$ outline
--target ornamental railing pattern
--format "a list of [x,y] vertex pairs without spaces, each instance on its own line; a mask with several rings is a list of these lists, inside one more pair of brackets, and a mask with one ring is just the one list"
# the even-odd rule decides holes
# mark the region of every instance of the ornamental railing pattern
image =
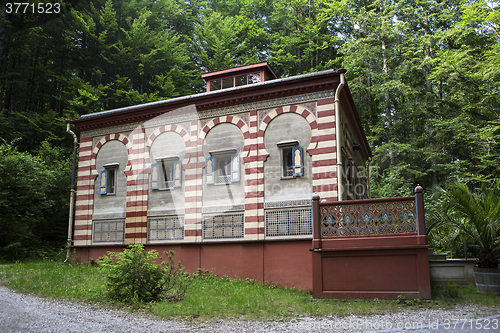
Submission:
[[379,199],[353,200],[330,202],[321,202],[318,195],[313,196],[313,239],[329,239],[353,237],[387,236],[410,235],[425,235],[425,224],[423,216],[423,203],[422,188],[417,186],[414,197],[389,198]]
[[321,238],[332,237],[367,236],[399,234],[417,234],[416,206],[413,197],[407,198],[398,198],[401,200],[390,202],[375,202],[320,206],[320,218]]

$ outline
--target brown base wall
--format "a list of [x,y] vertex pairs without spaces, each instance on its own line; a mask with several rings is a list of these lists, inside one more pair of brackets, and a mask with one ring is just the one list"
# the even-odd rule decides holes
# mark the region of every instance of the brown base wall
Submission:
[[313,296],[321,298],[375,298],[396,299],[400,294],[409,299],[430,299],[431,295],[430,286],[428,252],[428,246],[421,242],[412,242],[409,237],[405,245],[402,238],[397,239],[395,244],[391,244],[392,240],[388,238],[370,239],[359,239],[350,239],[350,247],[345,247],[346,243],[343,240],[339,242],[332,241],[328,243],[324,242],[321,248],[316,248],[313,254]]
[[[174,250],[174,261],[181,261],[187,273],[193,273],[200,269],[207,270],[219,276],[227,276],[231,278],[252,279],[266,283],[282,286],[295,287],[299,289],[312,290],[312,267],[311,240],[295,240],[291,241],[281,241],[221,243],[186,244],[164,245],[146,245],[146,250],[156,249],[161,255],[165,251]],[[88,262],[107,254],[108,251],[121,251],[123,246],[89,246],[87,247],[74,247],[74,260],[78,262]]]

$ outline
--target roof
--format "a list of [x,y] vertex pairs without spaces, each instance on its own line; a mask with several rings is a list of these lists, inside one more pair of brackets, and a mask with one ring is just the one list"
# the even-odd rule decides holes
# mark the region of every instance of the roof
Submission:
[[[87,131],[141,121],[145,121],[170,112],[178,112],[182,107],[195,106],[197,111],[202,111],[230,106],[239,105],[260,101],[280,98],[322,91],[335,90],[340,82],[340,73],[346,73],[345,69],[334,70],[330,69],[322,71],[246,85],[185,96],[104,111],[88,114],[66,121],[75,125],[78,131]],[[347,84],[342,89],[340,98],[344,109],[350,111],[345,113],[350,123],[355,124],[354,129],[362,141],[361,145],[369,157],[371,154],[360,120]]]
[[181,102],[187,103],[201,99],[213,97],[213,96],[249,90],[249,88],[255,88],[251,90],[262,88],[265,86],[276,86],[285,83],[300,81],[304,79],[324,76],[326,74],[333,74],[339,71],[329,70],[306,74],[263,82],[255,83],[251,85],[246,85],[213,91],[184,96],[175,98],[152,102],[126,107],[82,115],[80,118],[76,118],[70,121],[72,123],[76,123],[80,120],[98,117],[104,117],[108,115],[128,112],[132,111],[171,105]]
[[277,76],[267,62],[260,63],[242,66],[222,70],[203,74],[201,76],[205,81],[212,80],[220,77],[221,78],[225,76],[234,75],[238,73],[242,73],[242,74],[250,72],[257,70],[263,70],[272,76],[273,80],[277,78]]

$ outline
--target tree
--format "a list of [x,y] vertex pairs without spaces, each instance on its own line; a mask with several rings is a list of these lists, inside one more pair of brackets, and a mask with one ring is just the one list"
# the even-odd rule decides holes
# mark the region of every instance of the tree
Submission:
[[67,229],[68,195],[67,189],[69,185],[71,174],[70,161],[63,158],[61,149],[51,147],[48,143],[44,141],[37,157],[28,153],[20,152],[13,146],[5,143],[0,146],[0,209],[0,258],[8,260],[18,260],[30,257],[36,257],[63,246]]
[[270,14],[269,9],[272,3],[267,0],[256,1],[234,0],[232,1],[208,1],[208,8],[203,9],[201,17],[195,25],[195,33],[194,38],[196,61],[199,67],[206,72],[210,72],[267,60],[268,55],[267,51],[270,38],[266,29],[267,15]]
[[346,7],[341,6],[342,1],[304,0],[282,0],[273,2],[273,12],[269,19],[269,24],[272,40],[269,49],[270,56],[268,60],[276,66],[279,75],[289,76],[341,66],[338,57],[339,32],[336,25],[341,10]]

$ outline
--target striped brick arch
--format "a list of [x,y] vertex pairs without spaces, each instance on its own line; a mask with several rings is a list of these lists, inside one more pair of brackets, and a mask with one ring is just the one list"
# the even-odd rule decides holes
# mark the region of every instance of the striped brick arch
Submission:
[[[171,131],[179,134],[183,139],[187,148],[191,139],[188,131],[182,127],[174,124],[169,125],[165,125],[158,128],[147,138],[145,150],[149,154],[153,141],[162,133]],[[186,154],[182,162],[183,165],[187,164],[190,158],[190,154]]]
[[261,153],[267,153],[267,151],[264,152],[265,148],[263,142],[264,134],[270,122],[275,118],[281,114],[290,112],[291,113],[295,113],[302,116],[309,124],[311,128],[311,140],[306,150],[310,153],[309,149],[314,149],[317,143],[316,139],[318,135],[317,130],[318,130],[318,126],[315,115],[308,110],[301,106],[292,105],[290,106],[285,106],[277,108],[269,112],[260,123],[258,136],[262,141],[259,146]]
[[201,130],[199,136],[199,144],[202,144],[206,136],[211,129],[215,126],[221,123],[231,123],[235,125],[242,131],[245,145],[244,146],[243,151],[249,151],[251,146],[250,141],[250,134],[248,125],[240,118],[235,116],[221,116],[210,120]]
[[132,165],[131,161],[130,156],[132,156],[132,142],[125,136],[121,134],[112,134],[102,137],[93,149],[92,153],[91,164],[91,175],[95,178],[98,174],[96,167],[96,158],[99,151],[102,146],[109,141],[113,140],[117,140],[123,143],[126,147],[128,155],[128,160],[126,170],[130,169]]

